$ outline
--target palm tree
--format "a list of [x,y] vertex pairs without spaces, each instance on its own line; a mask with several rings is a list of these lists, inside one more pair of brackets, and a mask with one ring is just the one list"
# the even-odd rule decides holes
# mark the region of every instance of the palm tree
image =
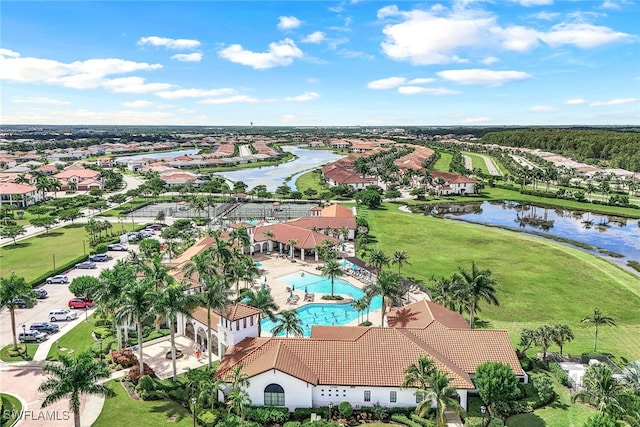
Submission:
[[229,403],[229,411],[233,410],[238,415],[244,420],[244,411],[246,404],[250,403],[249,395],[245,390],[250,384],[248,375],[242,370],[243,366],[242,365],[238,365],[231,369],[231,370],[224,380],[231,384],[231,391],[228,397]]
[[229,233],[229,238],[232,243],[236,242],[241,250],[246,246],[250,245],[250,238],[246,227],[240,226]]
[[389,265],[390,260],[382,250],[378,248],[372,248],[369,252],[367,256],[367,265],[372,266],[379,275],[382,267]]
[[197,274],[199,282],[202,288],[205,281],[217,273],[217,269],[213,257],[213,252],[208,249],[201,253],[194,255],[181,269],[185,279],[191,280],[194,274]]
[[598,336],[598,330],[600,325],[616,326],[614,319],[610,317],[604,316],[600,310],[596,307],[594,310],[594,314],[593,317],[586,317],[581,320],[581,323],[587,323],[595,325],[594,349],[594,353],[596,352]]
[[622,379],[625,384],[631,391],[633,393],[640,396],[640,360],[637,360],[628,364],[623,370],[622,375]]
[[110,372],[104,361],[96,362],[89,353],[82,353],[76,358],[71,358],[65,355],[59,355],[59,362],[45,365],[42,370],[50,375],[40,386],[38,391],[47,394],[41,406],[46,407],[60,400],[69,398],[70,404],[70,409],[74,416],[74,427],[80,427],[80,394],[91,394],[105,396],[112,396],[114,392],[103,384],[98,384],[98,380],[109,379]]
[[398,275],[401,275],[401,266],[406,265],[410,264],[409,259],[409,257],[406,251],[402,250],[399,250],[394,252],[391,263],[394,264],[398,264]]
[[159,297],[156,301],[155,312],[165,314],[169,323],[171,339],[171,349],[173,373],[173,382],[177,380],[176,354],[175,337],[175,324],[178,314],[190,315],[192,311],[197,305],[198,302],[195,296],[187,294],[186,288],[183,284],[173,283],[159,290]]
[[583,378],[583,388],[572,396],[572,402],[579,401],[593,405],[599,411],[601,415],[611,412],[621,411],[620,398],[624,391],[624,385],[617,379],[613,376],[613,372],[608,365],[602,363],[589,366]]
[[323,276],[330,278],[331,282],[331,296],[334,297],[334,281],[335,277],[343,276],[343,271],[340,265],[337,261],[333,259],[329,259],[324,265],[321,269],[321,272]]
[[245,304],[250,306],[256,308],[261,311],[261,318],[266,317],[273,321],[277,320],[276,319],[275,314],[279,308],[275,302],[271,294],[268,289],[262,289],[256,292],[250,291],[245,294],[246,299]]
[[152,289],[150,281],[146,280],[130,282],[123,290],[121,304],[116,313],[116,318],[119,322],[131,319],[137,327],[137,336],[139,355],[139,366],[141,375],[144,371],[143,358],[142,323],[152,314],[152,310],[156,296]]
[[285,336],[288,338],[290,334],[297,336],[303,336],[304,332],[301,325],[301,320],[296,310],[285,310],[276,315],[276,325],[271,331],[271,335],[276,336],[285,333]]
[[417,393],[422,393],[423,399],[426,394],[426,390],[428,387],[431,376],[436,368],[432,360],[421,354],[418,359],[418,363],[408,366],[404,371],[404,377],[402,387],[407,388],[414,387],[418,389]]
[[533,339],[536,345],[542,347],[543,351],[543,360],[546,360],[547,351],[548,349],[554,341],[555,335],[555,329],[548,325],[542,325],[534,331]]
[[360,298],[353,301],[352,301],[351,305],[358,313],[358,318],[359,324],[363,322],[360,322],[360,318],[364,311],[368,308],[369,302],[366,297],[367,296],[364,296]]
[[429,378],[429,386],[424,400],[417,406],[416,411],[419,416],[424,417],[431,408],[432,402],[436,402],[436,423],[437,427],[446,427],[447,425],[445,410],[452,409],[457,413],[460,414],[464,411],[457,400],[458,396],[456,389],[450,385],[452,379],[443,372],[435,368]]
[[387,307],[392,306],[395,300],[402,297],[403,291],[399,285],[400,277],[395,272],[383,271],[378,276],[376,282],[369,285],[365,288],[365,291],[372,296],[382,296],[381,317],[381,326],[384,327]]
[[563,354],[563,347],[565,343],[572,341],[575,337],[573,332],[570,327],[566,324],[557,324],[552,328],[554,329],[553,340],[559,347],[560,351],[560,358]]
[[10,314],[12,335],[13,337],[13,349],[17,351],[18,347],[16,333],[15,310],[17,306],[14,301],[15,299],[28,297],[33,290],[23,277],[19,277],[12,272],[9,277],[0,279],[0,310],[7,308]]
[[230,298],[231,292],[227,278],[223,275],[218,274],[201,276],[202,290],[198,295],[199,302],[207,309],[207,331],[208,353],[208,367],[212,370],[211,333],[211,314],[212,310],[223,309],[231,303]]
[[469,325],[473,329],[475,318],[475,314],[479,309],[479,302],[483,300],[489,304],[500,305],[495,295],[494,285],[498,282],[491,278],[491,270],[479,270],[474,261],[472,265],[470,272],[459,267],[459,273],[464,287],[468,295],[468,301],[467,308],[469,312]]
[[[99,285],[94,296],[94,300],[107,316],[113,318],[117,309],[120,305],[121,297],[124,289],[136,280],[134,270],[124,261],[118,260],[113,268],[104,270],[100,273],[99,280]],[[120,324],[114,319],[118,344],[118,350],[122,351],[122,329]]]
[[294,257],[295,245],[299,242],[295,239],[292,239],[287,242],[290,248],[290,256],[292,260]]

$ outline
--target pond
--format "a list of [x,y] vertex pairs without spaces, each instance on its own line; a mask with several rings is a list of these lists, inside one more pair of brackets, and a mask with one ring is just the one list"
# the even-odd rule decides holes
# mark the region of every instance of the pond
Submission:
[[343,155],[336,154],[329,150],[312,150],[296,146],[282,146],[283,151],[289,152],[298,157],[293,160],[283,164],[246,169],[226,172],[219,172],[215,174],[234,181],[241,181],[248,185],[249,189],[259,185],[266,185],[268,191],[273,192],[282,184],[287,177],[296,175],[296,177],[288,182],[289,187],[295,188],[295,179],[300,175],[316,168],[344,157]]
[[588,212],[546,207],[509,201],[489,202],[439,205],[431,208],[426,214],[438,214],[475,223],[515,228],[538,235],[550,235],[586,244],[622,255],[630,260],[640,261],[640,235],[639,220]]

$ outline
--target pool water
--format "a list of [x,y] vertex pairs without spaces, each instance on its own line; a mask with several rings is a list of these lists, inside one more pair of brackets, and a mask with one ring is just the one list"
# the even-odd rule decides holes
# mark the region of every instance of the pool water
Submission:
[[[357,320],[364,313],[359,313],[348,303],[339,304],[317,303],[311,303],[296,309],[301,320],[304,336],[310,336],[312,325],[332,325],[341,326]],[[302,277],[299,272],[278,278],[297,290],[304,291],[305,287],[309,293],[330,294],[331,286],[330,279],[312,274],[306,273]],[[334,282],[334,293],[358,299],[364,295],[363,291],[343,280],[336,278]],[[261,320],[261,329],[269,334],[276,324],[268,319]],[[379,295],[371,300],[370,311],[381,309],[382,299]],[[366,321],[366,310],[364,314]]]

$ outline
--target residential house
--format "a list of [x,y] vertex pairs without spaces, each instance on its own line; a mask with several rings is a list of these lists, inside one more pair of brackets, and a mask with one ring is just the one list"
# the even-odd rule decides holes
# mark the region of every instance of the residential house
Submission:
[[41,200],[41,195],[37,190],[35,186],[10,182],[0,182],[0,204],[11,204],[19,208],[25,208],[34,204]]

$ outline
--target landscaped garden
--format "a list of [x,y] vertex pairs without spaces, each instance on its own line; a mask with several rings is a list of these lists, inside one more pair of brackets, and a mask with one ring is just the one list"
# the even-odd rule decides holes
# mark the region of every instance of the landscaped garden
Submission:
[[32,360],[33,357],[39,346],[39,344],[31,343],[26,344],[26,350],[25,348],[25,344],[19,342],[18,347],[18,351],[14,350],[13,344],[8,345],[0,349],[0,360],[7,362],[15,362],[28,360]]
[[0,427],[4,427],[13,426],[23,409],[19,399],[11,395],[4,393],[0,393]]

